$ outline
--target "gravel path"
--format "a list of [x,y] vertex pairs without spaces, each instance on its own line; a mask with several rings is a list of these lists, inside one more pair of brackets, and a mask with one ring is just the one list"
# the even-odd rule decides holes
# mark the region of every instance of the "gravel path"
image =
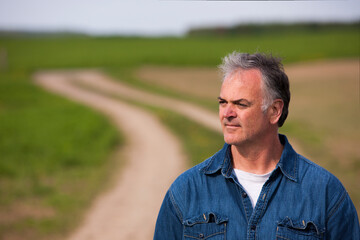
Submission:
[[80,81],[84,84],[90,84],[110,89],[116,86],[117,93],[127,98],[131,95],[135,95],[134,91],[111,82],[102,74],[96,71],[48,71],[35,74],[35,80],[37,84],[50,91],[93,108],[107,116],[125,135],[127,143],[122,154],[126,160],[126,165],[117,178],[112,188],[98,197],[94,202],[80,227],[70,236],[68,240],[137,240],[152,239],[153,232],[157,214],[166,191],[171,183],[185,168],[185,161],[179,141],[151,114],[143,110],[102,94],[78,86],[74,81]]

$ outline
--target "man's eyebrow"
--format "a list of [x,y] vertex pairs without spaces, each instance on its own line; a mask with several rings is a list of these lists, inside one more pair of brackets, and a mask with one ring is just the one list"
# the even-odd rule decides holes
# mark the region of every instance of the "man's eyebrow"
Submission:
[[[238,99],[230,101],[230,102],[234,103],[238,103],[242,101],[244,101],[248,103],[248,104],[252,104],[252,102],[244,98],[240,98],[242,99]],[[218,100],[223,101],[228,101],[220,97],[218,97]]]
[[251,103],[249,100],[242,98],[240,99],[239,99],[231,101],[231,102],[235,103],[238,102],[245,101],[249,103]]

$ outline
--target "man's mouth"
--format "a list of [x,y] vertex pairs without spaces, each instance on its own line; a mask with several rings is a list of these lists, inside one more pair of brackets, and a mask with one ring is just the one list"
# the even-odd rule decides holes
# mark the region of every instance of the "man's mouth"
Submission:
[[241,126],[238,124],[231,124],[225,123],[224,126],[228,128],[237,128]]

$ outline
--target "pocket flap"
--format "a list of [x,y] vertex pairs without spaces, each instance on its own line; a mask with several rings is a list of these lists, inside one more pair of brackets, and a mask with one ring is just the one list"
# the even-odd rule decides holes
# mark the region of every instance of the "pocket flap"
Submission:
[[214,212],[206,212],[202,214],[189,219],[185,220],[184,225],[188,226],[192,226],[196,224],[203,223],[213,223],[220,224],[228,221],[228,218],[224,217],[221,216],[221,215]]
[[317,234],[315,235],[321,235],[325,230],[318,225],[320,224],[316,224],[312,221],[308,220],[293,220],[288,217],[286,217],[286,218],[279,222],[278,221],[278,226],[285,227],[291,229],[307,232],[313,232]]
[[184,221],[184,239],[206,239],[219,240],[225,239],[226,227],[228,219],[216,213],[212,212],[206,212],[201,214],[194,217],[188,219]]

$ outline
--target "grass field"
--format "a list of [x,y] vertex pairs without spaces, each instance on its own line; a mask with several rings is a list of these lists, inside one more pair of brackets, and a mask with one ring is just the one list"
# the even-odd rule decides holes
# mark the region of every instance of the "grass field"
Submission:
[[258,50],[272,53],[283,56],[286,62],[295,62],[316,59],[353,57],[358,55],[359,45],[358,47],[359,32],[355,30],[337,30],[318,33],[296,32],[289,34],[257,36],[250,36],[219,38],[152,38],[148,39],[136,38],[92,38],[88,37],[70,38],[38,38],[16,39],[6,38],[0,39],[0,48],[6,49],[8,56],[8,70],[22,70],[31,71],[42,68],[103,67],[126,68],[130,66],[137,66],[145,64],[194,66],[214,66],[219,64],[221,57],[230,52],[237,50],[253,52]]
[[110,155],[123,140],[115,128],[110,125],[104,117],[86,108],[47,93],[33,85],[28,74],[15,73],[3,74],[0,83],[0,130],[1,134],[0,141],[1,162],[0,160],[0,239],[7,239],[39,239],[56,239],[53,235],[57,236],[68,231],[73,227],[74,219],[79,219],[80,214],[99,190],[103,179],[112,171],[116,162]]
[[[38,69],[100,67],[138,87],[200,103],[214,109],[213,103],[196,96],[185,96],[180,92],[152,84],[143,83],[132,74],[139,66],[150,65],[213,67],[220,63],[220,58],[234,50],[271,52],[284,56],[287,63],[328,58],[338,58],[359,57],[359,31],[347,30],[337,30],[315,33],[293,32],[289,34],[254,36],[216,38],[154,38],[150,39],[134,38],[93,38],[87,37],[67,38],[0,38],[0,50],[7,53],[7,63],[0,66],[0,159],[0,238],[39,239],[54,239],[71,230],[92,198],[100,189],[110,170],[110,165],[115,163],[111,156],[115,146],[124,141],[107,121],[97,113],[71,102],[44,92],[31,83],[31,74]],[[154,110],[183,139],[189,155],[194,160],[213,153],[213,149],[205,149],[201,154],[189,148],[194,144],[185,140],[188,133],[179,129],[193,129],[191,123],[182,121],[180,116],[171,116],[159,110]],[[288,133],[309,132],[316,136],[302,139],[306,142],[321,139],[326,129],[313,133],[313,126],[301,121],[288,124]],[[339,172],[341,179],[352,178],[359,168],[358,156],[354,155],[348,166]],[[192,141],[201,142],[211,137],[212,133],[199,131],[196,138],[188,138]],[[313,145],[320,158],[332,157],[331,153],[323,153],[322,143]],[[353,171],[349,175],[348,169],[358,169]],[[302,91],[307,92],[304,85]],[[316,89],[322,89],[320,84]],[[185,124],[180,126],[179,121]]]

